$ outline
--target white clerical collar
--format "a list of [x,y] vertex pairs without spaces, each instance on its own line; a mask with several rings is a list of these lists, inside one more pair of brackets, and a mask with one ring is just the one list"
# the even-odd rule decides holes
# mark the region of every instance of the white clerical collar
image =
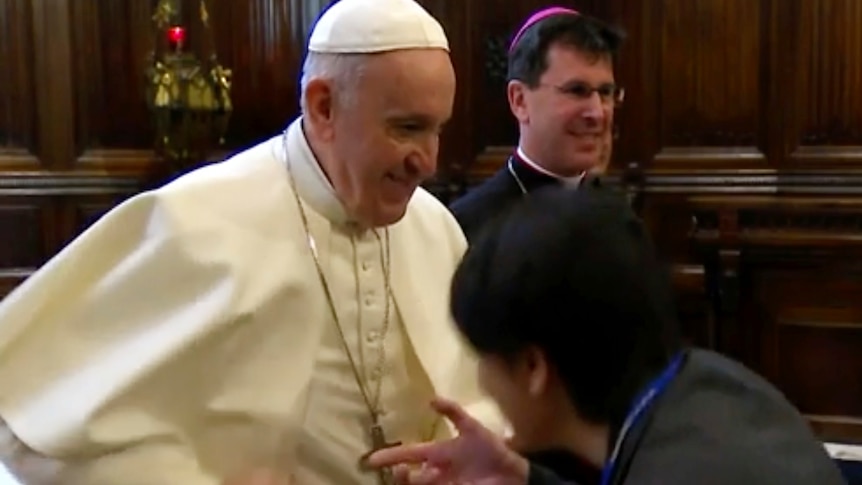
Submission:
[[[346,210],[338,198],[334,189],[320,166],[318,161],[312,151],[303,130],[301,116],[291,123],[286,132],[286,147],[277,149],[281,153],[286,148],[286,159],[291,173],[295,178],[298,195],[317,212],[334,224],[347,224],[350,220]],[[279,136],[280,144],[284,139]]]
[[540,173],[563,182],[566,186],[578,186],[585,175],[585,172],[575,176],[567,177],[556,174],[546,169],[538,164],[528,157],[519,145],[517,148],[517,155],[524,163],[532,169]]

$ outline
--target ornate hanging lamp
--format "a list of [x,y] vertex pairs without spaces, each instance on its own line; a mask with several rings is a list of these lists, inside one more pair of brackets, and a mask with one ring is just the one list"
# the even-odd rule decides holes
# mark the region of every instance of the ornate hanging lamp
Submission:
[[[184,21],[182,5],[191,0],[158,0],[153,17],[155,35],[154,46],[146,72],[146,100],[154,121],[156,154],[169,163],[171,171],[182,170],[188,166],[202,162],[213,148],[223,143],[232,107],[230,96],[232,72],[220,64],[217,57],[206,2],[199,0],[199,25],[190,25]],[[191,42],[190,33],[200,33],[198,42]]]

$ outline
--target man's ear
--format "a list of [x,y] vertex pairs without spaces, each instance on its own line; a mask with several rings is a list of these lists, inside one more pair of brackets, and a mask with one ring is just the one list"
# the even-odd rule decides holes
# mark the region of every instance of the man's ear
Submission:
[[331,85],[328,81],[321,79],[314,79],[308,83],[303,94],[305,101],[305,106],[306,110],[303,116],[306,122],[312,126],[316,135],[324,140],[330,140],[334,134],[333,122],[334,118],[334,93]]
[[527,87],[522,81],[513,80],[508,83],[507,88],[507,96],[511,112],[519,122],[523,124],[529,121],[528,111],[526,105],[526,95]]
[[531,346],[526,349],[523,353],[523,360],[527,374],[527,391],[531,397],[537,397],[546,393],[548,389],[550,377],[550,367],[546,357],[543,351],[537,347]]

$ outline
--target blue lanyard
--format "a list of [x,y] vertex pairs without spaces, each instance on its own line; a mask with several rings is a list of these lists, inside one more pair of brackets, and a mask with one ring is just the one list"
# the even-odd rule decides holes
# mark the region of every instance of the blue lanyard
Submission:
[[684,356],[683,352],[679,352],[665,370],[648,385],[646,389],[634,402],[635,404],[627,416],[625,420],[618,436],[613,450],[602,471],[601,485],[610,485],[613,474],[620,451],[624,440],[628,432],[654,401],[668,386],[678,371]]

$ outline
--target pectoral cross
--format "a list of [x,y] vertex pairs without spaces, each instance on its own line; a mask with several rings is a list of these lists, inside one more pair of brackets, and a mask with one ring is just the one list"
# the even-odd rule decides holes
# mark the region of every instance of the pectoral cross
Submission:
[[[384,430],[375,417],[369,429],[372,445],[372,449],[361,457],[360,462],[361,468],[367,470],[371,469],[367,462],[368,458],[374,453],[381,450],[401,445],[401,442],[387,442]],[[378,481],[380,485],[397,485],[391,468],[386,468],[381,468],[376,470],[378,474]]]

